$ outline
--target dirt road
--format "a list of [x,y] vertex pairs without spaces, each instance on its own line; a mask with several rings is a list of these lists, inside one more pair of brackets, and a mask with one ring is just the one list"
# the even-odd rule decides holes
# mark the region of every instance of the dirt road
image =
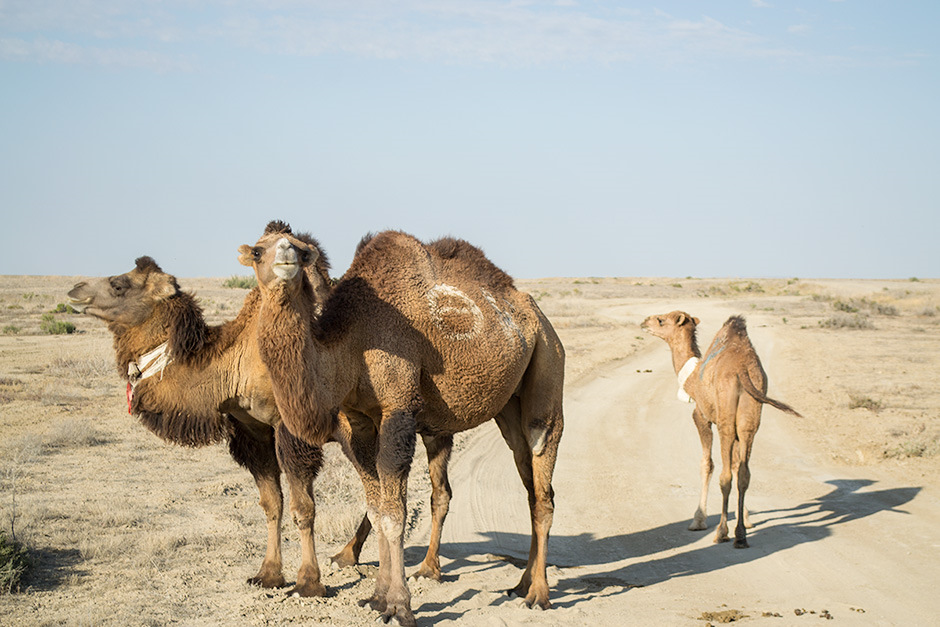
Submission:
[[[675,399],[676,384],[665,344],[651,344],[631,358],[605,366],[567,388],[566,429],[555,475],[556,509],[550,552],[554,610],[533,616],[523,609],[508,610],[514,601],[491,592],[515,583],[516,572],[486,553],[521,564],[528,542],[526,499],[497,429],[484,428],[452,463],[452,483],[457,493],[444,532],[448,593],[418,595],[417,616],[434,622],[449,614],[464,624],[592,624],[683,625],[717,614],[712,622],[731,616],[770,620],[773,625],[804,624],[827,613],[843,625],[936,625],[940,608],[936,593],[940,507],[934,492],[913,484],[897,483],[872,471],[828,467],[813,448],[800,442],[792,417],[766,407],[756,442],[748,502],[755,525],[749,534],[750,548],[741,550],[712,542],[721,502],[716,476],[711,483],[708,532],[687,531],[697,501],[700,446],[690,418],[691,408]],[[768,364],[780,364],[772,331],[755,327],[750,332]],[[698,304],[700,315],[721,320],[726,306],[711,311]],[[491,603],[508,609],[495,615]],[[793,400],[777,385],[780,398]],[[416,533],[411,542],[420,545],[423,538]]]
[[[449,472],[454,493],[441,547],[444,581],[412,581],[413,606],[419,625],[704,625],[729,621],[774,625],[815,625],[827,617],[836,625],[927,625],[940,623],[940,600],[934,591],[940,576],[940,397],[940,282],[684,281],[543,279],[527,282],[566,345],[565,430],[555,474],[556,510],[549,551],[552,610],[531,611],[502,592],[517,583],[529,546],[528,507],[509,451],[493,423],[459,437]],[[0,522],[28,544],[36,563],[21,593],[0,598],[0,626],[13,625],[354,625],[375,625],[376,614],[356,603],[371,594],[377,554],[374,539],[367,542],[360,567],[325,572],[328,599],[300,599],[245,584],[264,556],[264,524],[251,478],[219,447],[191,450],[165,445],[127,415],[123,387],[114,370],[110,336],[100,323],[72,315],[82,333],[57,338],[38,333],[39,319],[61,299],[72,280],[0,277],[0,323],[23,331],[0,335]],[[688,405],[676,400],[676,382],[666,344],[639,331],[643,317],[680,308],[702,319],[699,342],[705,346],[729,314],[746,313],[749,332],[770,378],[770,394],[803,412],[802,420],[765,407],[752,458],[750,549],[712,544],[720,503],[716,477],[711,485],[707,532],[687,531],[698,497],[700,448]],[[317,549],[321,564],[345,542],[363,512],[358,479],[338,452],[333,450],[318,481]],[[409,572],[419,565],[429,538],[426,467],[419,449],[409,490],[410,527],[405,552]],[[245,295],[220,288],[217,279],[190,282],[215,320],[232,317]],[[870,308],[872,325],[859,329],[826,327],[837,303]],[[291,583],[300,557],[295,528],[285,520],[285,575]],[[862,408],[848,401],[863,396]]]

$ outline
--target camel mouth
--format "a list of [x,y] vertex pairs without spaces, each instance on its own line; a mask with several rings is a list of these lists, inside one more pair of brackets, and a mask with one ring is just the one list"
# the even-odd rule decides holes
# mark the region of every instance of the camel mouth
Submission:
[[283,280],[289,280],[295,277],[299,271],[300,267],[300,264],[296,262],[277,262],[272,265],[272,270],[276,276]]
[[87,308],[91,305],[92,299],[91,297],[86,297],[88,298],[82,299],[70,298],[70,305],[74,309],[83,314]]

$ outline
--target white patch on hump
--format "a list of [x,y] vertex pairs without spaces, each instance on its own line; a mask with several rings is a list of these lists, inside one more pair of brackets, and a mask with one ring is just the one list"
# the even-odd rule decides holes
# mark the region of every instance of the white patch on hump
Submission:
[[481,288],[482,295],[495,312],[505,335],[511,341],[517,338],[522,346],[526,346],[525,336],[512,317],[512,313],[514,309],[511,303],[503,299],[506,309],[501,309],[495,297],[486,288]]
[[482,332],[484,324],[483,314],[475,302],[458,288],[445,284],[440,284],[429,289],[426,296],[432,318],[437,326],[445,336],[457,340],[469,340],[474,338]]

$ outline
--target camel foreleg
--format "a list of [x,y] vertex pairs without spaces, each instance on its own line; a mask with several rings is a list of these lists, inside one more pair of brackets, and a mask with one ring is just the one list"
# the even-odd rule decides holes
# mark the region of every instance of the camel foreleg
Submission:
[[230,453],[237,463],[250,471],[254,479],[260,495],[259,504],[264,512],[266,520],[267,538],[265,557],[256,575],[248,579],[248,583],[266,588],[282,587],[286,584],[282,571],[282,562],[281,527],[283,511],[283,496],[280,481],[280,470],[275,453],[273,430],[268,429],[257,432],[248,430],[242,423],[230,417],[232,428],[229,444]]
[[290,504],[293,520],[299,531],[301,551],[301,562],[295,586],[287,593],[307,597],[326,596],[326,589],[321,580],[321,575],[316,555],[314,534],[315,506],[312,484],[322,465],[322,448],[313,446],[293,436],[282,422],[276,431],[276,449],[279,461],[287,477],[290,488]]
[[700,501],[688,530],[703,530],[707,528],[707,506],[708,490],[714,467],[711,453],[713,440],[713,433],[710,421],[706,419],[701,411],[697,407],[693,411],[693,420],[698,431],[702,449],[701,467],[700,471],[701,477],[701,486]]

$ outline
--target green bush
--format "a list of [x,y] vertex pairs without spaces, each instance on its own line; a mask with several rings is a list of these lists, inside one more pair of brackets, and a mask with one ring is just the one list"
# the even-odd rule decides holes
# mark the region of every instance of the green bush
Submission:
[[8,539],[5,532],[0,531],[0,593],[8,594],[20,590],[20,583],[29,566],[28,554],[25,548],[17,541]]
[[40,328],[42,332],[55,335],[64,334],[70,334],[75,332],[76,328],[73,323],[65,321],[57,321],[52,314],[43,314],[40,324]]
[[56,308],[51,311],[51,313],[64,313],[73,314],[78,313],[74,308],[69,305],[62,303],[58,303]]
[[12,325],[7,325],[3,327],[3,333],[7,335],[14,335],[18,334],[21,329],[20,327],[10,324]]
[[255,276],[241,277],[233,275],[223,283],[223,287],[230,288],[251,289],[257,286],[257,280]]

